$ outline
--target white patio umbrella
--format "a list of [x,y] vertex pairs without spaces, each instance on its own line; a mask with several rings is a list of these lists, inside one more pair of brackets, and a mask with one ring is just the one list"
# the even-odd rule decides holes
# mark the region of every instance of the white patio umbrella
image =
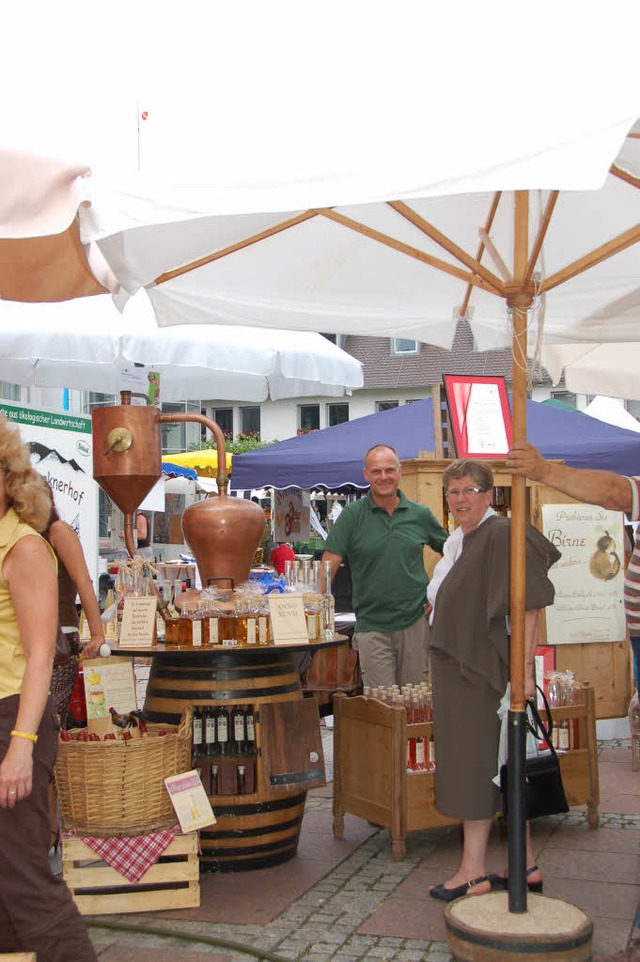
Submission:
[[315,395],[339,396],[363,386],[362,364],[317,333],[200,326],[159,329],[144,291],[128,302],[122,317],[108,296],[84,298],[70,302],[47,304],[25,304],[0,300],[0,379],[14,383],[44,387],[68,387],[115,394],[122,388],[122,370],[137,362],[161,373],[161,399],[168,400],[207,398],[258,403],[265,400]]

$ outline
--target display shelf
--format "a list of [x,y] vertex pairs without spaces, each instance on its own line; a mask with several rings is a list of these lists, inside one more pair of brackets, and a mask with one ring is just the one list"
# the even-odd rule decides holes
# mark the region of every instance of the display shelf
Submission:
[[[434,771],[407,771],[407,742],[409,738],[432,738],[434,723],[408,724],[403,706],[391,706],[377,700],[360,696],[348,698],[340,692],[334,698],[334,770],[333,831],[335,837],[342,838],[344,833],[344,814],[351,813],[390,830],[393,858],[400,861],[406,854],[406,837],[409,832],[456,824],[457,820],[441,814],[435,806],[437,763]],[[594,829],[598,823],[599,788],[593,687],[584,685],[579,693],[580,704],[551,710],[555,721],[577,719],[580,748],[558,754],[569,806],[586,804],[588,823]]]

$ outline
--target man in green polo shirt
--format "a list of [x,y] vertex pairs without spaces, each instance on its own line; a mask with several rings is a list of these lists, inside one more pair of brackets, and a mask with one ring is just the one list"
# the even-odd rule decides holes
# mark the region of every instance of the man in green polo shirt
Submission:
[[401,467],[397,453],[392,447],[380,444],[370,448],[364,459],[364,475],[371,488],[367,496],[345,507],[328,536],[322,562],[330,561],[332,579],[344,557],[348,557],[351,569],[353,606],[356,616],[354,647],[358,649],[364,684],[372,687],[421,682],[424,672],[427,623],[425,616],[426,587],[428,582],[423,560],[423,546],[427,545],[441,554],[447,534],[429,508],[407,499],[399,489]]

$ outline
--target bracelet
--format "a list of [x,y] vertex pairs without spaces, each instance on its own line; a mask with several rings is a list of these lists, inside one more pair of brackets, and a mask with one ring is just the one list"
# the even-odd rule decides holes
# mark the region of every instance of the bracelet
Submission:
[[36,743],[38,739],[38,735],[36,734],[29,733],[16,730],[11,730],[10,735],[22,738],[30,741]]

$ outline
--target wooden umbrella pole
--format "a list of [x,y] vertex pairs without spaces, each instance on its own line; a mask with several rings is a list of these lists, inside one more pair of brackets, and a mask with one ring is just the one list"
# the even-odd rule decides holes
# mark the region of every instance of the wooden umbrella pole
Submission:
[[[509,912],[525,912],[527,908],[526,863],[526,823],[524,795],[525,734],[526,714],[524,672],[525,651],[526,517],[526,487],[524,478],[514,477],[512,489],[510,620],[511,626],[510,671],[511,699],[508,721],[508,790],[510,801],[508,813]],[[512,313],[513,339],[512,401],[513,411],[513,441],[526,440],[526,417],[527,367],[526,358],[527,314],[533,300],[533,292],[527,289],[526,273],[528,258],[528,193],[519,190],[515,196],[514,263],[513,290],[507,294],[507,304]]]

